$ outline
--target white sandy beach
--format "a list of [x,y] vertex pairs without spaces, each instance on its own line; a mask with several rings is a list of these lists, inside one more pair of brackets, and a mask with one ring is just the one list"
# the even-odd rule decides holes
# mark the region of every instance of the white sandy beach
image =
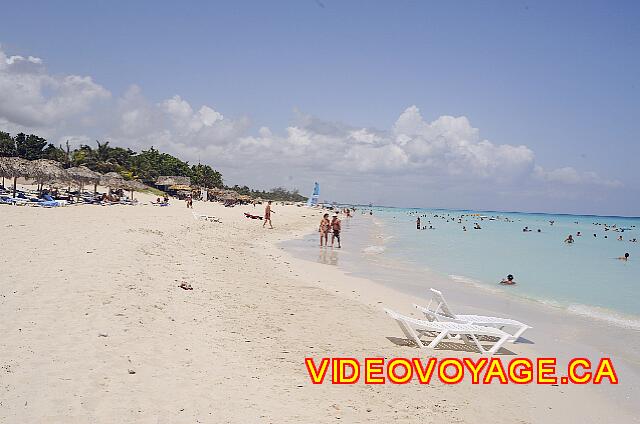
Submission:
[[[304,363],[304,357],[479,357],[478,353],[456,350],[421,351],[391,342],[403,335],[382,310],[382,305],[404,311],[415,299],[367,280],[347,275],[338,268],[292,258],[276,244],[280,241],[301,236],[315,230],[321,211],[291,206],[274,206],[274,230],[262,229],[262,221],[244,219],[243,211],[261,214],[261,206],[226,208],[216,203],[194,202],[194,211],[219,217],[223,223],[196,220],[182,202],[174,200],[170,207],[138,206],[71,206],[51,209],[0,206],[0,317],[0,423],[241,423],[392,422],[441,423],[638,422],[633,412],[621,409],[591,386],[444,385],[434,381],[431,385],[311,385]],[[536,357],[533,346],[518,344],[506,346],[518,356]],[[194,286],[191,292],[178,287],[182,281]],[[139,194],[140,200],[149,201],[151,196]]]

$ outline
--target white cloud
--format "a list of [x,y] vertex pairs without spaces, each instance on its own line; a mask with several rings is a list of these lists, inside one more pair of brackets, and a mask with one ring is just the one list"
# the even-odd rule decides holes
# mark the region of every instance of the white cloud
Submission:
[[600,177],[597,173],[591,171],[583,172],[578,171],[572,167],[563,167],[547,171],[540,166],[536,166],[534,170],[534,177],[540,180],[548,182],[565,184],[568,185],[579,185],[583,184],[600,186],[612,188],[621,187],[622,183],[617,180],[608,179]]
[[[504,193],[550,193],[559,198],[563,188],[594,187],[616,188],[622,185],[619,181],[603,178],[592,172],[579,171],[570,166],[547,170],[537,164],[534,152],[527,145],[497,144],[482,138],[466,117],[441,116],[432,121],[424,120],[417,106],[410,106],[400,113],[392,127],[387,130],[357,127],[342,123],[325,121],[295,110],[292,124],[282,132],[263,127],[252,133],[247,117],[229,118],[210,105],[193,106],[179,95],[155,103],[147,100],[139,86],[133,85],[121,96],[115,96],[88,76],[49,74],[40,57],[9,55],[0,50],[0,129],[12,131],[34,131],[59,143],[69,138],[74,143],[85,143],[96,138],[137,150],[155,147],[193,162],[199,160],[219,168],[229,177],[264,188],[290,181],[312,182],[319,175],[338,191],[345,181],[365,182],[376,189],[401,184],[400,188],[389,188],[389,196],[400,195],[402,187],[434,186],[452,193],[470,192],[474,195]],[[344,188],[344,197],[350,196],[349,188]]]
[[363,128],[355,129],[345,125],[322,121],[306,115],[294,125],[287,128],[285,136],[276,136],[271,130],[262,129],[259,136],[242,137],[234,149],[234,156],[241,156],[250,161],[261,150],[260,158],[291,158],[295,165],[305,164],[312,165],[316,171],[340,172],[383,173],[414,173],[418,176],[454,176],[460,179],[474,179],[481,178],[502,181],[512,180],[531,173],[534,165],[534,153],[525,146],[496,145],[480,138],[478,130],[472,127],[465,117],[456,118],[447,116],[441,117],[430,123],[424,121],[417,107],[413,106],[408,108],[400,115],[391,131],[385,132]]
[[361,128],[363,129],[355,130],[350,132],[350,137],[356,142],[366,144],[376,144],[382,141],[381,137],[365,128]]
[[248,131],[249,123],[245,117],[236,120],[226,118],[212,107],[203,104],[196,112],[191,104],[177,95],[155,104],[147,100],[139,87],[134,85],[129,88],[122,97],[117,100],[117,107],[113,116],[111,128],[107,130],[102,138],[110,140],[115,144],[131,147],[137,150],[146,149],[152,146],[192,161],[202,158],[206,160],[214,155],[218,157],[223,153],[223,149]]
[[110,94],[108,90],[96,83],[90,77],[73,75],[59,76],[49,75],[41,59],[31,56],[26,57],[14,55],[9,57],[0,49],[0,117],[9,122],[19,126],[40,128],[57,124],[63,121],[90,111],[93,104],[97,101],[108,98]]

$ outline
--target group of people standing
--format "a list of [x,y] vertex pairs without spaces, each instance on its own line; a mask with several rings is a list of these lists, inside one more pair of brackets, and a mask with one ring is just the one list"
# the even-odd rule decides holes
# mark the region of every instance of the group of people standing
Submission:
[[340,234],[341,230],[341,222],[339,218],[337,213],[334,213],[331,220],[329,220],[329,214],[325,212],[319,226],[320,240],[320,245],[322,248],[324,240],[324,246],[328,246],[328,235],[331,231],[331,247],[334,247],[334,241],[338,240],[337,241],[337,247],[341,248]]

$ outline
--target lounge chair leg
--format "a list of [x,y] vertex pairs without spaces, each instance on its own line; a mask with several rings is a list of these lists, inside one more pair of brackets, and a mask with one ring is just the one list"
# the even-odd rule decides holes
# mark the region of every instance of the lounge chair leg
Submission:
[[476,337],[472,334],[469,334],[468,336],[464,338],[466,344],[475,345],[476,349],[477,347],[479,351],[482,354],[488,353],[487,352]]
[[518,340],[521,335],[529,328],[525,326],[523,326],[518,329],[518,330],[512,337],[511,342],[514,343]]
[[435,339],[430,342],[428,346],[430,348],[434,348],[448,335],[448,331],[445,330],[438,334]]
[[396,320],[402,331],[409,340],[413,340],[416,345],[420,348],[424,348],[424,345],[420,339],[418,334],[405,322],[401,320],[397,319]]
[[491,355],[495,354],[510,337],[509,335],[505,335],[497,341],[493,347],[488,351],[486,352],[490,355]]

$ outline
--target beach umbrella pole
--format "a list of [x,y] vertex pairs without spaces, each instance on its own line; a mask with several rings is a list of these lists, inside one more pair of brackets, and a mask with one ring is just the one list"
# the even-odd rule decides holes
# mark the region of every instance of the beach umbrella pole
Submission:
[[17,178],[18,177],[14,177],[13,184],[13,196],[15,199],[16,194]]

